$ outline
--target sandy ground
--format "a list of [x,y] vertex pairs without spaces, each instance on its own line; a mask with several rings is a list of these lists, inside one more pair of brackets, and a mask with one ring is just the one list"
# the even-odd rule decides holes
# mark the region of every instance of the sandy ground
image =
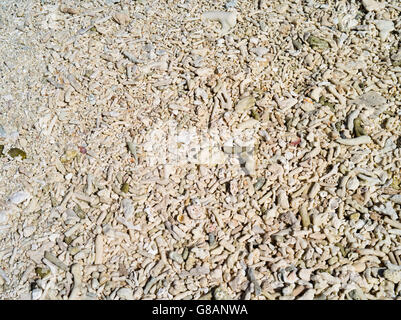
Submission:
[[[0,299],[399,299],[401,290],[400,155],[400,8],[397,1],[223,1],[204,1],[20,1],[4,0],[0,2],[0,220]],[[240,146],[238,130],[253,139]]]

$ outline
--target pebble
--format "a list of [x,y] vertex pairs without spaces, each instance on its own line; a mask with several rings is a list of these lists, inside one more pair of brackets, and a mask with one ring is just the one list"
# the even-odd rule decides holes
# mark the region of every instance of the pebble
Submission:
[[394,202],[398,204],[401,204],[401,195],[393,195],[390,199]]
[[220,22],[222,28],[220,32],[220,36],[227,34],[230,30],[232,28],[236,25],[237,19],[237,13],[235,12],[213,11],[208,11],[210,12],[205,12],[202,14],[202,18],[212,20],[216,20]]
[[367,300],[367,299],[363,292],[360,288],[356,288],[358,289],[351,290],[349,293],[350,298],[354,300]]
[[0,211],[0,225],[2,224],[6,224],[8,221],[8,211],[4,210]]
[[279,190],[277,194],[277,203],[281,208],[285,209],[289,209],[289,204],[287,194],[284,190]]
[[280,99],[282,100],[276,99],[276,101],[277,103],[281,109],[287,109],[292,107],[298,103],[298,99],[294,98],[290,98],[286,99]]
[[13,194],[9,197],[9,201],[14,204],[19,204],[25,201],[30,197],[30,193],[25,191],[19,191]]
[[81,292],[82,278],[82,265],[76,263],[71,266],[71,273],[73,276],[73,278],[74,280],[72,289],[70,293],[69,299],[71,300],[75,300],[79,297]]
[[355,138],[343,139],[341,138],[336,140],[338,143],[349,146],[352,146],[364,144],[368,144],[372,142],[372,140],[369,136],[365,135],[366,136],[362,136]]
[[0,138],[6,138],[7,136],[7,134],[3,126],[1,124],[0,127]]
[[300,107],[303,111],[307,112],[311,112],[311,111],[315,110],[315,107],[313,103],[309,101],[306,101],[302,103]]
[[123,210],[124,216],[126,219],[130,219],[133,215],[134,213],[134,205],[131,199],[126,198],[121,201],[121,206]]
[[374,0],[362,0],[362,4],[364,7],[368,12],[373,11],[378,11],[384,9],[385,5],[385,2],[383,2],[381,3]]
[[60,11],[63,13],[73,14],[77,14],[79,13],[79,9],[71,7],[68,7],[64,5],[61,5],[60,7]]
[[323,89],[322,87],[317,87],[315,88],[311,91],[309,96],[315,101],[318,102],[321,96]]
[[248,96],[243,98],[238,101],[235,108],[236,112],[241,113],[243,113],[249,110],[255,105],[256,101],[254,97],[252,96]]
[[309,282],[311,277],[312,270],[310,269],[301,269],[298,273],[299,278],[307,282]]
[[216,287],[213,292],[213,296],[215,300],[229,300],[229,298],[226,291],[221,287]]
[[195,219],[196,220],[204,218],[205,214],[205,209],[203,208],[199,205],[191,205],[193,206],[188,206],[186,209],[188,214],[191,219]]
[[379,34],[382,41],[385,41],[388,37],[390,33],[390,32],[395,30],[394,24],[392,21],[386,20],[375,20],[375,24],[377,28],[380,32]]
[[383,274],[384,277],[388,280],[394,283],[398,283],[401,282],[401,270],[396,270],[386,269]]
[[255,191],[257,191],[261,189],[265,183],[266,181],[266,179],[262,177],[258,177],[256,183],[255,182],[254,187]]
[[328,42],[323,39],[320,38],[315,36],[310,36],[307,41],[311,47],[313,49],[319,51],[323,51],[329,48],[330,47]]
[[311,199],[315,198],[315,197],[318,193],[320,191],[320,187],[319,183],[314,183],[311,188],[308,194],[309,198]]
[[307,229],[311,222],[310,221],[310,219],[309,214],[307,209],[308,205],[307,201],[306,203],[305,201],[300,208],[299,212],[301,217],[302,226]]
[[178,253],[174,251],[170,251],[169,254],[169,258],[174,261],[175,261],[180,264],[182,264],[184,261],[183,256]]
[[359,179],[355,176],[351,178],[350,178],[347,183],[347,189],[351,191],[353,191],[357,190],[360,184]]
[[387,99],[382,96],[381,94],[374,91],[370,91],[355,99],[353,102],[357,104],[363,104],[367,106],[368,107],[374,107],[379,106],[386,103]]
[[41,297],[43,292],[42,289],[38,288],[34,289],[33,289],[31,293],[32,300],[39,300]]
[[129,23],[130,22],[130,18],[128,14],[124,13],[116,13],[113,17],[113,18],[117,23],[121,25],[125,25]]
[[299,300],[313,300],[315,295],[315,290],[313,289],[308,289],[307,291],[298,298],[296,299]]
[[125,300],[134,300],[133,291],[132,289],[128,288],[121,288],[117,291],[117,295],[120,299]]
[[69,270],[68,269],[67,265],[64,263],[59,259],[55,256],[49,252],[47,251],[45,251],[44,256],[45,258],[55,265],[61,269],[65,271]]
[[103,250],[104,252],[103,245],[103,237],[100,233],[99,235],[97,235],[95,242],[95,264],[102,264],[103,262]]
[[31,236],[35,231],[36,230],[36,226],[27,226],[29,227],[25,227],[23,233],[24,237],[27,238]]
[[354,269],[355,272],[360,273],[364,271],[365,271],[366,267],[366,264],[362,262],[357,262],[352,265]]

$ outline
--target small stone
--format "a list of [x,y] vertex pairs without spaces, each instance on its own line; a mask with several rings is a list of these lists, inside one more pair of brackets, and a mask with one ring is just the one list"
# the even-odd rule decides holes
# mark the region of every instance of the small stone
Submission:
[[310,189],[310,191],[308,193],[309,198],[311,199],[315,198],[318,193],[320,190],[320,184],[316,182],[315,182]]
[[357,104],[363,104],[367,107],[372,107],[379,106],[386,103],[387,99],[382,96],[378,93],[373,91],[369,91],[355,99],[353,102]]
[[236,25],[237,19],[237,13],[235,12],[213,11],[203,12],[202,17],[204,19],[208,19],[214,21],[219,21],[222,27],[220,33],[221,36],[227,34],[230,30],[232,28]]
[[385,278],[386,279],[394,283],[398,283],[401,282],[401,270],[394,270],[388,269],[384,271],[383,275]]
[[74,208],[74,210],[73,210],[77,216],[81,219],[84,219],[86,215],[85,213],[79,205],[77,204]]
[[64,163],[68,163],[72,161],[78,154],[79,153],[75,150],[66,150],[66,151],[62,157],[60,159],[61,162]]
[[31,293],[32,299],[32,300],[36,300],[40,299],[41,296],[43,292],[42,289],[38,288],[34,289],[33,289]]
[[126,198],[128,199],[123,199],[121,202],[121,207],[123,211],[124,215],[124,216],[126,219],[130,219],[133,216],[134,212],[134,205],[132,201],[133,200]]
[[202,219],[205,215],[205,209],[198,205],[187,206],[186,210],[190,218],[195,220]]
[[257,48],[253,48],[249,51],[256,54],[257,56],[262,57],[268,53],[269,53],[269,49],[264,47],[255,47]]
[[355,136],[358,137],[365,135],[366,135],[366,133],[362,126],[362,123],[360,118],[356,118],[354,121],[354,128]]
[[315,101],[318,102],[320,98],[322,91],[323,91],[322,87],[318,87],[314,88],[311,92],[309,96]]
[[210,246],[213,246],[214,245],[216,241],[215,239],[215,235],[213,233],[209,233],[208,236],[208,241]]
[[174,261],[175,261],[180,264],[182,264],[184,261],[183,256],[178,253],[174,251],[171,251],[169,254],[169,258]]
[[287,99],[280,99],[282,100],[277,99],[276,101],[280,108],[283,109],[287,109],[292,107],[296,104],[298,103],[298,99],[294,98],[289,98]]
[[358,189],[359,185],[360,185],[359,180],[358,178],[354,176],[355,177],[350,178],[347,183],[347,188],[351,191],[356,191],[354,190]]
[[360,273],[364,271],[365,271],[366,267],[366,264],[362,262],[356,262],[358,263],[354,263],[353,266],[355,272]]
[[236,195],[238,192],[238,184],[237,180],[231,180],[229,184],[230,192],[232,195]]
[[108,199],[110,198],[110,194],[111,194],[110,190],[106,189],[104,189],[100,190],[97,194],[100,198]]
[[390,200],[398,204],[401,204],[401,195],[399,194],[395,194],[397,195],[393,195],[390,199],[392,199]]
[[129,184],[127,183],[123,183],[123,185],[121,187],[121,191],[124,193],[128,193],[129,191]]
[[364,294],[360,288],[356,288],[358,289],[354,289],[349,292],[349,297],[353,300],[367,300],[366,296]]
[[388,20],[375,20],[375,24],[377,28],[380,32],[379,35],[381,40],[384,41],[386,40],[391,31],[395,30],[394,24],[392,21]]
[[377,1],[373,0],[362,0],[362,4],[366,10],[370,12],[371,11],[377,11],[385,8],[385,3],[378,3]]
[[304,62],[307,67],[309,68],[313,68],[314,66],[314,58],[312,54],[308,54],[305,58]]
[[338,261],[338,257],[336,255],[335,257],[331,257],[328,261],[328,263],[330,266],[334,264]]
[[186,260],[185,265],[185,270],[188,271],[192,269],[195,264],[196,260],[197,259],[193,256],[195,255],[190,254]]
[[102,234],[98,234],[95,240],[95,264],[99,265],[103,263],[104,242],[104,238]]
[[215,300],[229,300],[228,294],[220,287],[216,287],[213,292],[213,296]]
[[304,294],[297,299],[298,300],[313,300],[313,299],[315,295],[315,290],[313,289],[308,289]]
[[8,222],[8,212],[6,210],[2,210],[1,212],[0,210],[0,225],[5,224]]
[[95,290],[97,290],[98,289],[100,285],[98,280],[94,278],[95,279],[92,279],[91,283],[91,287]]
[[30,197],[30,193],[23,191],[19,191],[10,196],[9,201],[14,204],[19,204],[25,201]]
[[241,156],[241,158],[245,163],[245,167],[247,175],[254,175],[256,167],[256,162],[254,158],[254,157],[248,155],[250,154],[247,153],[243,153],[239,156]]
[[130,21],[130,16],[124,13],[116,13],[113,17],[113,18],[117,23],[121,25],[125,25],[129,23]]
[[357,213],[354,213],[350,215],[350,219],[355,221],[359,220],[360,216],[360,213],[356,212]]
[[274,163],[267,167],[267,170],[270,171],[273,176],[280,176],[284,173],[284,169],[283,168],[280,164]]
[[331,210],[335,210],[339,207],[340,201],[340,199],[338,198],[333,198],[329,200],[328,206]]
[[256,183],[255,182],[254,187],[255,191],[257,191],[261,189],[265,183],[266,181],[266,179],[262,177],[258,177]]
[[18,148],[11,148],[8,152],[9,155],[13,158],[15,158],[19,156],[22,158],[20,159],[26,159],[26,155],[25,151],[22,150]]
[[206,259],[209,255],[209,251],[207,250],[196,247],[194,247],[191,251],[195,256],[197,258],[201,260],[202,260]]
[[308,228],[311,222],[310,223],[310,219],[309,214],[307,209],[308,205],[307,201],[306,203],[305,201],[300,208],[299,211],[301,218],[302,225],[304,228]]
[[[401,65],[401,49],[399,50],[397,50],[399,51],[391,55],[392,65],[396,67],[400,67]],[[0,132],[0,138],[1,136],[1,130]]]
[[289,211],[287,212],[285,212],[280,215],[280,220],[289,225],[295,225],[298,221],[293,212]]
[[285,191],[283,190],[279,190],[277,194],[277,204],[284,209],[289,209],[289,204],[287,195]]
[[6,138],[7,136],[7,134],[3,126],[1,124],[0,127],[0,138]]
[[79,13],[79,9],[71,7],[68,7],[63,5],[61,6],[60,7],[60,11],[63,13],[73,14],[77,14]]
[[35,232],[36,228],[35,226],[27,226],[29,227],[25,227],[23,233],[24,237],[27,238],[29,237]]
[[134,300],[133,296],[133,292],[132,289],[128,288],[121,288],[117,291],[117,295],[120,299],[125,300]]
[[303,46],[302,42],[300,40],[294,39],[292,43],[293,43],[294,48],[297,50],[301,50]]
[[311,277],[312,269],[301,269],[298,273],[298,277],[303,280],[309,282]]
[[239,100],[236,105],[235,110],[236,112],[241,113],[245,112],[252,108],[255,104],[256,103],[256,99],[252,96],[248,96]]
[[330,47],[328,42],[322,39],[315,36],[310,36],[307,41],[313,50],[319,51],[323,51],[329,48]]
[[41,278],[42,278],[46,277],[49,273],[50,275],[50,269],[46,268],[38,267],[35,269],[35,273]]

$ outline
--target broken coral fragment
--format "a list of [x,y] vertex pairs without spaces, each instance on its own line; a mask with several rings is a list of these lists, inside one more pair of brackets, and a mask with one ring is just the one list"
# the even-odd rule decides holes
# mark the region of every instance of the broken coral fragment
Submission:
[[207,19],[213,21],[219,21],[222,27],[221,32],[220,30],[220,35],[224,35],[228,33],[230,29],[234,27],[236,25],[237,17],[237,13],[235,12],[213,11],[209,11],[202,14],[202,19]]

